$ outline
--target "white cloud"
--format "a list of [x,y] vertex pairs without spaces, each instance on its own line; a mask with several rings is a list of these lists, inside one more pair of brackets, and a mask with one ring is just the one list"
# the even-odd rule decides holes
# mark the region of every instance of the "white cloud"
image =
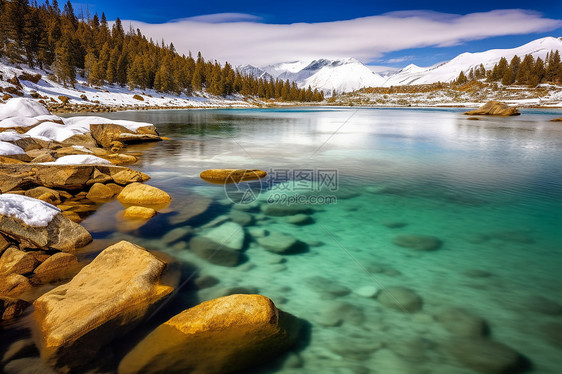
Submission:
[[415,56],[408,55],[410,56],[405,56],[397,58],[394,58],[386,60],[387,63],[391,63],[391,64],[395,63],[399,63],[409,61],[415,58],[413,57]]
[[274,24],[261,23],[259,18],[251,15],[232,13],[201,16],[160,24],[149,24],[136,21],[125,21],[125,25],[131,22],[134,28],[139,28],[147,35],[157,40],[164,38],[167,42],[173,42],[177,50],[183,53],[201,51],[205,58],[231,62],[236,65],[246,63],[260,66],[272,63],[301,59],[354,57],[364,62],[378,60],[387,52],[430,46],[451,46],[468,41],[497,36],[523,34],[549,31],[562,26],[562,21],[543,17],[537,12],[515,9],[458,15],[424,11],[395,12],[343,21],[316,23]]

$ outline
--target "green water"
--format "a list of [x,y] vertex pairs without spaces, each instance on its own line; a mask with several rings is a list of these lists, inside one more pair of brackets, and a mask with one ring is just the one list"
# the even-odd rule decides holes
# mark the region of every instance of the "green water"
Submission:
[[[214,200],[207,211],[183,224],[195,230],[234,208],[227,198],[224,187],[207,184],[197,177],[202,170],[214,168],[255,168],[269,171],[304,169],[337,171],[338,191],[308,192],[304,194],[336,195],[337,203],[313,206],[313,224],[298,226],[286,222],[285,217],[269,217],[250,209],[257,223],[244,229],[247,233],[258,228],[286,233],[310,245],[308,252],[290,255],[274,255],[250,240],[245,252],[246,262],[236,267],[214,266],[192,254],[184,243],[164,244],[160,237],[177,226],[168,221],[174,212],[161,214],[134,232],[119,232],[106,224],[120,207],[116,202],[107,204],[83,223],[99,241],[126,239],[152,249],[163,250],[186,264],[183,280],[195,271],[221,279],[219,284],[199,291],[188,281],[167,313],[229,292],[229,288],[239,287],[271,297],[278,307],[309,322],[309,339],[286,359],[266,366],[259,372],[292,373],[475,373],[448,352],[454,337],[436,318],[447,308],[464,308],[484,319],[489,327],[488,339],[505,344],[526,357],[532,364],[531,372],[556,374],[562,366],[562,311],[556,308],[562,303],[560,276],[562,261],[562,126],[548,120],[562,115],[560,111],[524,110],[520,117],[469,120],[457,109],[392,109],[317,108],[276,110],[209,110],[111,113],[112,118],[129,119],[156,123],[160,134],[173,140],[139,147],[144,153],[138,168],[152,177],[150,183],[167,191],[175,198],[170,210],[180,210],[180,201],[200,194]],[[379,300],[356,294],[366,287],[386,288],[394,286],[408,287],[423,299],[422,310],[407,314],[384,305]],[[396,237],[407,234],[431,235],[444,243],[435,251],[418,251],[393,244]],[[264,183],[257,203],[263,205],[280,190]],[[336,297],[329,291],[342,285],[352,292]],[[282,192],[291,196],[299,192],[292,189]],[[165,308],[161,319],[168,318]]]

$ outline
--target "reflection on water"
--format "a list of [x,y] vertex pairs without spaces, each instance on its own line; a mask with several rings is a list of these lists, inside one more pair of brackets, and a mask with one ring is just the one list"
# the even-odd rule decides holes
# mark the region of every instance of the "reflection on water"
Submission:
[[[317,108],[276,110],[206,110],[110,113],[109,117],[157,123],[160,134],[173,140],[138,147],[145,153],[138,167],[153,178],[148,182],[169,192],[174,200],[170,208],[136,229],[121,228],[115,214],[122,208],[117,202],[108,203],[83,223],[99,241],[129,240],[151,249],[164,251],[183,263],[184,279],[197,272],[160,319],[201,301],[236,292],[258,292],[272,298],[280,308],[310,322],[310,336],[307,346],[261,371],[285,373],[471,373],[488,370],[495,365],[510,365],[494,342],[503,343],[529,360],[537,373],[559,373],[562,335],[562,288],[558,271],[562,263],[562,167],[562,126],[547,121],[560,115],[559,111],[526,110],[521,117],[468,119],[457,109],[345,109]],[[232,206],[223,186],[207,184],[199,178],[200,171],[215,168],[286,169],[336,169],[339,182],[336,204],[310,206],[306,214],[273,215],[267,199],[276,193],[294,194],[299,191],[264,188],[257,203]],[[243,257],[237,266],[219,266],[194,253],[192,239],[229,220],[244,226],[245,240]],[[280,243],[290,237],[304,244],[307,250],[285,252]],[[273,245],[262,238],[267,234],[286,235]],[[412,313],[407,313],[393,305],[397,298]],[[379,290],[392,287],[391,298]]]

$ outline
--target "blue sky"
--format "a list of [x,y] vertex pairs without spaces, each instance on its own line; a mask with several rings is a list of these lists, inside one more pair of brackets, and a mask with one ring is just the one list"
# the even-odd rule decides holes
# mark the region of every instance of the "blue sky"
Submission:
[[[248,33],[264,30],[288,30],[285,26],[296,23],[325,24],[327,29],[337,21],[352,20],[363,17],[383,15],[390,12],[419,10],[422,5],[435,14],[420,15],[434,21],[447,18],[447,14],[461,16],[507,9],[522,9],[534,12],[522,17],[512,26],[483,35],[476,35],[479,28],[490,28],[491,23],[475,21],[471,23],[474,33],[466,32],[454,40],[444,42],[436,36],[436,43],[397,43],[396,49],[366,43],[364,47],[357,41],[357,55],[350,55],[368,64],[401,67],[411,63],[426,66],[449,59],[464,51],[475,52],[493,48],[511,48],[544,36],[562,36],[562,25],[545,20],[562,20],[562,1],[531,2],[518,0],[506,1],[469,1],[465,2],[439,1],[428,3],[401,0],[384,2],[351,0],[342,1],[292,0],[274,2],[264,1],[230,1],[218,0],[196,1],[171,1],[159,2],[143,0],[130,0],[114,1],[102,0],[86,3],[73,3],[76,10],[89,8],[90,13],[105,11],[109,20],[119,17],[124,20],[131,20],[149,35],[157,39],[162,35],[167,42],[172,41],[180,51],[203,49],[205,57],[242,63],[243,55],[228,51],[219,39],[227,38],[234,31],[246,30],[231,14],[225,21],[219,18],[210,21],[191,17],[224,13],[237,13],[244,20],[260,24],[262,28],[248,27]],[[282,41],[276,40],[277,45],[286,49],[283,54],[271,54],[287,60],[318,57],[322,53],[331,54],[330,50],[316,49],[315,55],[302,56],[305,47],[300,46],[302,37]],[[247,50],[248,63],[259,65],[271,62],[258,54],[267,54],[267,49],[248,48],[249,44],[261,42],[245,39],[238,49]],[[206,34],[215,29],[223,30],[210,36],[200,35],[196,39],[197,30],[190,21],[183,24],[171,23],[178,27],[157,27],[164,24],[169,26],[171,21],[185,18],[219,26],[212,29],[205,27]],[[333,55],[324,57],[341,57],[346,53],[354,54],[355,49],[341,48],[335,43]],[[530,24],[525,17],[530,17],[536,24],[532,27],[516,27],[517,22],[522,26]],[[498,23],[509,24],[510,18],[498,17]],[[392,40],[394,33],[392,26],[387,37]],[[388,20],[375,18],[371,21],[380,23]],[[378,34],[385,33],[385,29],[375,28]],[[322,27],[316,27],[313,32],[322,32]],[[452,25],[451,30],[455,30],[461,26]],[[294,43],[295,47],[293,52],[289,46]],[[303,32],[307,33],[307,28],[300,28]],[[440,33],[449,32],[439,28]],[[459,18],[459,24],[466,23]],[[316,45],[317,40],[310,40]],[[406,17],[401,14],[397,18]],[[293,35],[292,31],[285,34]],[[233,44],[234,40],[225,46]]]

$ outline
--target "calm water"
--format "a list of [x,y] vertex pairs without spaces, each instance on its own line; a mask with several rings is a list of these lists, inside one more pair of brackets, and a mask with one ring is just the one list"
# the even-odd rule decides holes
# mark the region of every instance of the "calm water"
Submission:
[[[213,199],[208,211],[180,225],[196,229],[233,209],[222,186],[209,185],[197,177],[202,170],[213,168],[254,168],[273,171],[279,183],[282,171],[299,169],[330,170],[338,179],[338,191],[318,191],[318,183],[312,185],[313,191],[301,192],[292,184],[264,184],[258,200],[263,206],[268,198],[297,194],[336,195],[337,203],[313,206],[313,224],[299,226],[286,222],[286,217],[265,217],[257,211],[250,211],[257,223],[244,228],[248,234],[257,228],[286,233],[311,245],[307,253],[277,256],[250,242],[245,253],[247,261],[235,268],[211,265],[188,251],[185,240],[167,245],[160,237],[177,226],[169,222],[174,212],[160,214],[146,225],[132,232],[126,227],[116,231],[112,220],[120,204],[108,203],[83,223],[100,242],[127,239],[149,248],[165,251],[185,264],[184,280],[194,271],[221,279],[218,285],[197,291],[191,281],[163,314],[230,292],[234,286],[271,297],[280,308],[310,322],[310,340],[283,362],[273,364],[263,372],[296,373],[474,373],[447,352],[453,335],[436,318],[448,308],[464,308],[486,320],[490,331],[488,339],[504,343],[530,359],[536,373],[559,373],[562,366],[562,315],[556,304],[562,303],[560,272],[562,261],[562,126],[548,120],[562,115],[561,111],[524,110],[521,117],[469,120],[457,109],[392,109],[316,108],[312,109],[210,110],[110,113],[110,117],[157,123],[159,133],[173,140],[139,147],[145,153],[138,167],[152,177],[150,184],[163,188],[175,197],[171,210],[182,210],[181,202],[201,195]],[[379,300],[359,295],[365,288],[399,286],[408,287],[423,299],[423,309],[408,315],[384,305]],[[441,249],[423,252],[397,246],[392,240],[408,233],[434,236],[444,241]]]

